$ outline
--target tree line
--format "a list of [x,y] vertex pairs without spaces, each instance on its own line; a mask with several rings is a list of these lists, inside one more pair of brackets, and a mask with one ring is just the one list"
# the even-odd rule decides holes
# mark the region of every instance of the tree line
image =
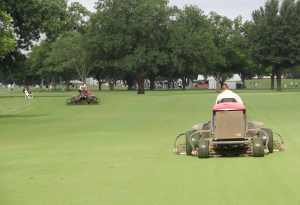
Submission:
[[[242,22],[242,17],[238,16],[233,20],[213,12],[206,16],[198,6],[190,5],[180,9],[176,6],[169,7],[167,0],[100,0],[95,3],[96,12],[90,12],[80,4],[76,2],[68,6],[66,0],[49,0],[41,1],[29,0],[25,2],[21,0],[4,0],[0,5],[0,44],[0,70],[3,75],[27,85],[42,79],[55,84],[58,78],[64,80],[69,91],[69,80],[79,77],[84,82],[89,75],[99,80],[104,79],[109,83],[110,89],[114,89],[113,84],[120,79],[127,83],[129,89],[134,89],[138,83],[138,94],[144,94],[144,85],[145,79],[150,79],[150,90],[154,90],[154,83],[158,76],[169,80],[168,85],[180,78],[183,82],[183,90],[188,79],[196,79],[199,73],[205,76],[214,76],[218,82],[216,92],[219,92],[219,85],[234,74],[238,73],[243,81],[254,76],[271,76],[271,89],[274,89],[274,80],[277,75],[277,91],[281,91],[281,77],[285,72],[290,75],[299,76],[299,46],[300,1],[284,0],[280,3],[276,0],[266,1],[265,6],[252,12],[252,21]],[[46,37],[39,45],[33,45],[32,41],[40,39],[42,34]],[[22,54],[21,49],[30,50],[26,55]]]

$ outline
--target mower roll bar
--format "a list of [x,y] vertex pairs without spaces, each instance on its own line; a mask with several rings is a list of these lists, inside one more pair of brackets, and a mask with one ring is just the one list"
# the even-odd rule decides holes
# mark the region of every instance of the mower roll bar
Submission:
[[281,146],[284,150],[285,147],[283,138],[278,132],[272,131],[274,133],[278,135],[281,139],[281,143],[283,144]]
[[176,142],[178,138],[182,135],[185,135],[187,133],[183,133],[179,134],[176,138],[174,142],[174,150],[172,151],[176,152],[177,151],[176,146]]

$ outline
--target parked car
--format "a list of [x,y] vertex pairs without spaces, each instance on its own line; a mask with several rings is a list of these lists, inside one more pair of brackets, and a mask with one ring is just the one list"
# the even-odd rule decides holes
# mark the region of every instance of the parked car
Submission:
[[237,83],[236,86],[237,89],[245,89],[247,87],[241,83]]

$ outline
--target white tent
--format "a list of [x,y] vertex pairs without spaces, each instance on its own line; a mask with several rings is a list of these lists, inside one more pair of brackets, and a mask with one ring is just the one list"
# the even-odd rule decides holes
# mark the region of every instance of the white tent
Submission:
[[71,80],[70,83],[73,84],[81,84],[82,82],[78,80]]
[[[227,80],[226,83],[229,87],[229,89],[236,89],[236,82],[227,82],[228,81],[239,81],[241,80],[238,74],[234,74],[234,75],[231,79]],[[214,77],[210,76],[206,79],[208,82],[209,80],[209,89],[216,89],[217,83]],[[204,78],[204,76],[202,75],[198,75],[197,81],[198,80],[205,80]],[[221,90],[221,86],[220,84],[220,88]]]
[[238,74],[234,74],[232,78],[231,78],[226,81],[241,81],[241,79],[239,75]]
[[[233,77],[225,81],[241,81],[241,79],[239,75],[238,74],[234,74]],[[197,81],[198,80],[204,80],[204,76],[202,75],[198,75]],[[210,76],[205,80],[215,80],[215,78],[211,76]]]

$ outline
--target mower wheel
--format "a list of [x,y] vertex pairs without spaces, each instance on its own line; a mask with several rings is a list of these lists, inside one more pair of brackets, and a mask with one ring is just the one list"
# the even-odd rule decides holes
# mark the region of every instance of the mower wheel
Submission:
[[[262,128],[262,130],[266,131],[268,133],[269,137],[268,147],[269,153],[273,153],[273,133],[271,129],[267,128]],[[262,139],[263,139],[264,146],[266,143],[266,137],[263,136],[265,135],[261,132],[258,132],[258,137]]]
[[209,156],[209,140],[205,139],[202,139],[198,140],[198,157],[201,158],[208,158]]
[[264,155],[264,150],[263,139],[261,138],[253,138],[253,157],[263,157]]
[[190,143],[190,137],[192,133],[196,131],[197,130],[189,130],[191,131],[187,131],[186,134],[186,153],[187,155],[191,155],[192,153],[192,145]]

